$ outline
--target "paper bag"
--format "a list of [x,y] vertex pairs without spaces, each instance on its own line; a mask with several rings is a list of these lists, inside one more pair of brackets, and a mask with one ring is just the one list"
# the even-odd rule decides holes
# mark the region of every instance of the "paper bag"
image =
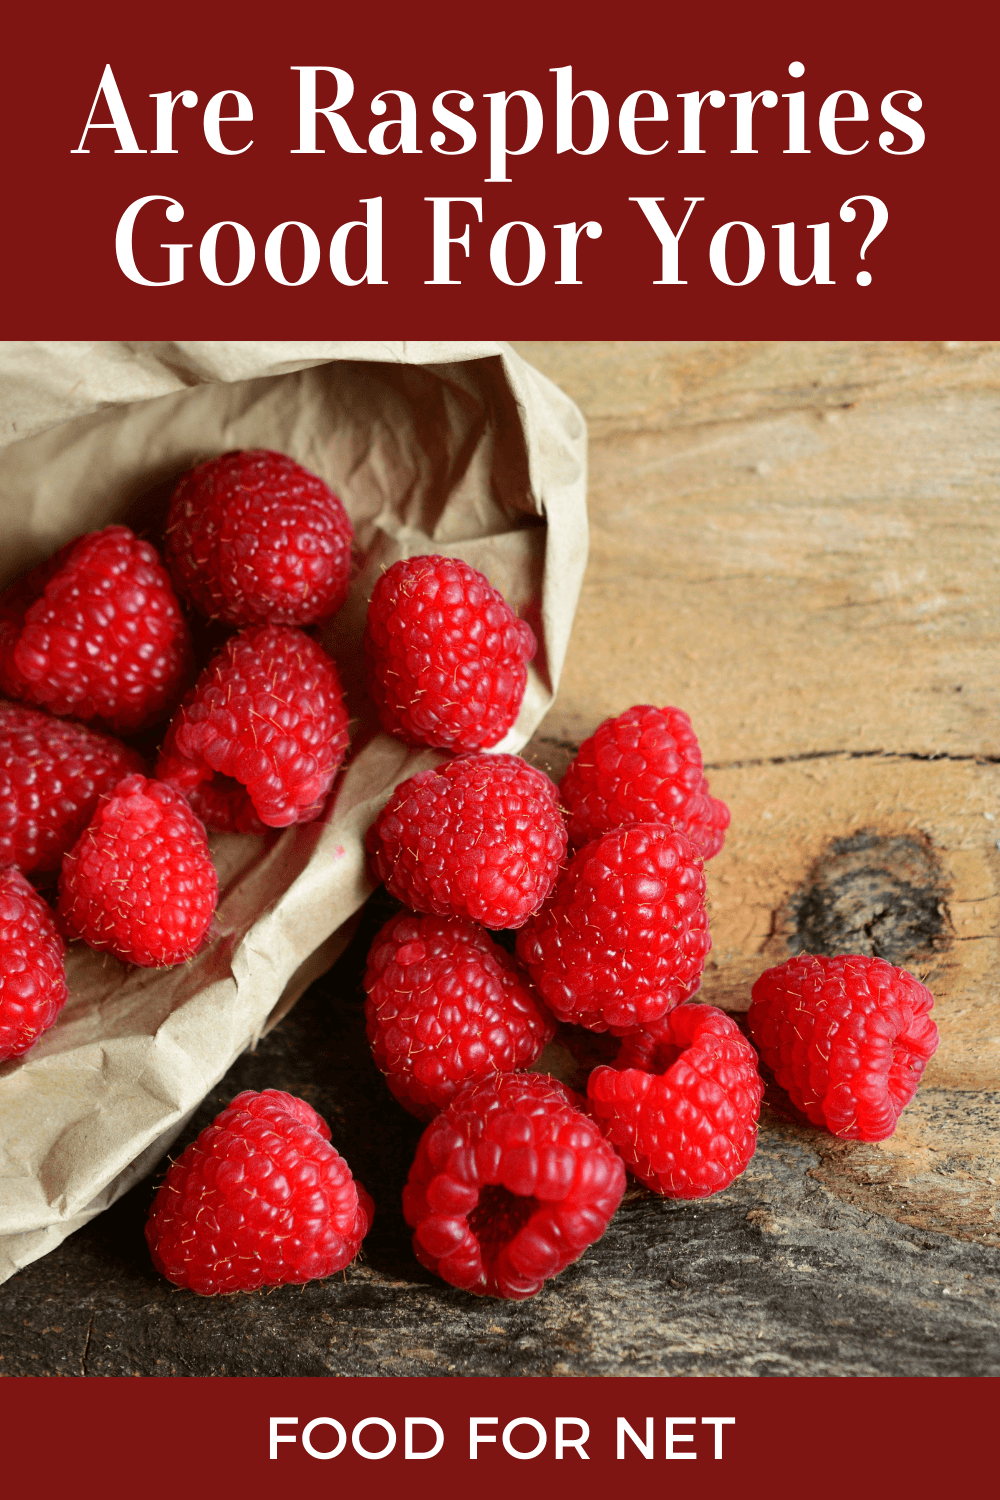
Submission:
[[211,835],[210,844],[220,879],[219,907],[208,945],[186,964],[165,970],[131,969],[76,942],[67,955],[70,999],[56,1024],[25,1057],[0,1066],[0,1280],[51,1249],[151,1171],[198,1105],[240,1053],[275,1022],[346,945],[351,917],[370,893],[364,862],[364,834],[395,784],[438,760],[434,752],[418,753],[380,732],[363,691],[359,651],[367,600],[381,569],[400,557],[432,552],[453,555],[482,570],[534,628],[539,644],[519,719],[498,750],[515,751],[526,742],[553,700],[586,561],[585,427],[578,410],[561,392],[502,343],[0,343],[0,584],[5,584],[77,534],[117,521],[152,531],[176,477],[199,460],[236,447],[281,449],[332,485],[354,522],[359,566],[347,603],[320,637],[338,660],[352,712],[354,749],[322,820],[267,835]]

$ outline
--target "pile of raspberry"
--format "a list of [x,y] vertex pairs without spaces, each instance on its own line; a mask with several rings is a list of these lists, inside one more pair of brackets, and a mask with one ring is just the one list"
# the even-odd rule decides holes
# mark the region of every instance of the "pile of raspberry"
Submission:
[[[190,961],[209,941],[218,890],[208,833],[263,833],[320,818],[348,750],[348,714],[336,665],[314,634],[344,604],[354,571],[353,528],[340,500],[321,479],[281,453],[258,450],[222,454],[183,474],[171,498],[161,549],[119,524],[76,538],[0,594],[0,858],[0,1061],[23,1055],[55,1021],[67,997],[65,946],[76,939],[129,965],[161,967]],[[329,1142],[329,1128],[301,1101],[267,1090],[238,1100],[171,1170],[149,1228],[154,1260],[173,1280],[204,1293],[329,1275],[354,1258],[374,1208]],[[536,644],[534,634],[481,573],[457,560],[437,556],[400,560],[374,588],[364,646],[373,705],[389,734],[446,753],[495,747],[515,724]],[[425,934],[429,954],[459,961],[467,1031],[406,1086],[431,1118],[465,1077],[530,1065],[553,1028],[506,954],[470,921],[464,943],[448,927]],[[464,764],[449,790],[466,804],[466,829],[482,828],[482,811],[499,792],[489,776],[499,768],[505,784],[503,825],[470,861],[465,903],[473,917],[503,909],[502,925],[534,911],[562,862],[566,840],[550,783],[513,758],[483,756],[490,775]]]
[[[66,998],[65,943],[77,939],[130,965],[160,967],[184,963],[208,941],[219,889],[207,831],[264,831],[319,817],[347,749],[347,713],[335,663],[307,631],[342,606],[351,579],[353,529],[342,504],[325,483],[283,454],[262,450],[221,455],[184,474],[171,499],[162,550],[116,523],[76,538],[0,594],[0,809],[0,1060],[21,1055],[53,1024]],[[216,649],[200,661],[194,643],[215,633]],[[161,747],[153,765],[147,757],[151,743]]]
[[[706,1006],[686,1004],[698,989],[709,945],[703,857],[721,848],[729,811],[709,794],[691,721],[678,710],[635,709],[606,725],[583,747],[559,786],[520,758],[457,741],[458,755],[398,786],[368,831],[370,871],[405,908],[379,931],[368,954],[365,1015],[373,1056],[396,1100],[428,1124],[403,1196],[417,1257],[453,1287],[513,1299],[533,1295],[604,1232],[624,1193],[627,1168],[664,1194],[698,1197],[728,1185],[752,1155],[762,1087],[752,1048],[729,1018]],[[593,1071],[585,1100],[539,1069],[538,1059],[559,1026],[569,1046],[582,1029],[623,1038],[618,1065]],[[391,684],[401,658],[368,633],[368,671]],[[438,637],[451,642],[460,629],[461,596],[446,611],[440,587],[435,597]],[[425,593],[433,558],[411,565]],[[510,933],[516,956],[490,934]]]
[[[397,1102],[427,1123],[404,1191],[403,1208],[419,1261],[457,1289],[506,1298],[530,1297],[602,1234],[622,1198],[627,1173],[663,1197],[694,1200],[724,1190],[744,1171],[754,1152],[764,1086],[752,1037],[778,1083],[807,1118],[846,1138],[880,1140],[891,1132],[937,1042],[927,990],[903,970],[865,956],[792,959],[757,982],[745,1030],[729,1014],[696,1000],[709,947],[704,864],[722,849],[730,811],[709,791],[697,738],[685,712],[641,704],[606,722],[581,747],[558,787],[521,759],[453,739],[454,757],[398,786],[367,833],[370,872],[404,907],[376,936],[367,958],[365,1016],[373,1056]],[[585,1099],[544,1073],[543,1048],[556,1031],[578,1059],[586,1031],[618,1039],[613,1061],[590,1068]],[[391,693],[404,657],[384,633],[367,637],[368,671]],[[434,596],[437,637],[450,642],[460,634],[439,593]],[[433,699],[417,705],[429,723],[440,709]],[[415,560],[423,588],[435,560]],[[492,936],[498,929],[512,936],[515,956]],[[412,744],[421,741],[411,718],[405,734]]]
[[[847,1139],[879,1140],[891,1133],[937,1043],[929,992],[905,971],[863,955],[793,958],[757,981],[744,1031],[730,1015],[696,1000],[709,950],[705,866],[723,847],[730,811],[709,790],[696,733],[683,710],[640,705],[604,722],[581,747],[560,784],[503,747],[516,728],[537,643],[531,629],[482,573],[454,557],[421,554],[388,565],[372,590],[362,643],[368,695],[384,730],[412,748],[437,752],[437,764],[395,786],[366,834],[369,874],[399,905],[371,944],[364,981],[366,1027],[374,1061],[397,1103],[426,1124],[402,1199],[418,1260],[456,1289],[514,1299],[533,1296],[604,1233],[632,1176],[665,1198],[702,1198],[729,1186],[752,1158],[764,1086],[755,1049],[800,1116]],[[333,491],[286,456],[263,451],[222,454],[183,475],[172,496],[162,554],[120,525],[79,538],[0,595],[0,730],[0,1059],[21,1055],[53,1021],[65,999],[64,942],[79,939],[132,965],[185,963],[207,942],[218,891],[206,831],[258,834],[321,817],[348,750],[348,713],[335,664],[311,633],[343,604],[352,578],[352,525]],[[205,1295],[326,1277],[353,1260],[372,1221],[374,1204],[330,1142],[330,1128],[305,1101],[270,1089],[238,1096],[168,1170],[145,1230],[155,1265],[175,1283]],[[590,1069],[584,1098],[545,1072],[543,1052],[556,1035],[579,1058],[587,1033],[604,1036],[608,1060]],[[209,659],[197,664],[197,639],[215,639]],[[160,746],[153,767],[144,758],[151,734]],[[42,893],[58,880],[56,912]]]

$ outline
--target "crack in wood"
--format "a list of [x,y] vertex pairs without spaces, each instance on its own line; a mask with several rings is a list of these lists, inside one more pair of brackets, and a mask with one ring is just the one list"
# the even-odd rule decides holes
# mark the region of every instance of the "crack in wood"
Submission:
[[[1000,756],[979,753],[923,752],[890,751],[882,748],[864,750],[838,749],[807,751],[787,755],[708,762],[703,763],[705,771],[720,771],[734,769],[747,769],[825,759],[886,759],[931,762],[975,763],[983,765],[1000,764]],[[548,746],[576,754],[582,741],[538,734],[532,743],[537,746]]]
[[86,1376],[86,1361],[89,1349],[92,1333],[94,1318],[93,1312],[89,1321],[84,1349],[80,1357],[81,1375]]
[[828,750],[805,752],[789,755],[705,763],[704,769],[713,771],[762,767],[822,759],[873,759],[877,758],[929,762],[959,762],[981,764],[1000,764],[1000,756],[971,753],[965,754],[954,754],[947,752],[922,753],[918,752],[894,752],[881,749],[866,750]]

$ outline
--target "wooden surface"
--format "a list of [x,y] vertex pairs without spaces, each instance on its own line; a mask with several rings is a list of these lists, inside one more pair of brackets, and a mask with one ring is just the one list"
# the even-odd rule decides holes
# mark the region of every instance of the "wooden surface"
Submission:
[[602,718],[636,702],[673,703],[689,711],[701,741],[713,791],[730,805],[733,821],[725,849],[708,867],[713,948],[701,997],[743,1011],[756,975],[796,951],[872,951],[913,969],[933,990],[941,1042],[917,1099],[886,1144],[854,1147],[819,1138],[820,1180],[845,1199],[914,1225],[1000,1245],[1000,511],[998,496],[1000,350],[992,344],[633,344],[517,346],[582,405],[590,426],[590,563],[567,670],[541,736],[571,747]]
[[757,973],[795,951],[876,951],[915,970],[934,990],[942,1045],[893,1138],[877,1145],[840,1142],[764,1108],[759,1149],[743,1179],[707,1203],[669,1203],[633,1188],[604,1239],[529,1304],[486,1303],[442,1286],[414,1262],[397,1202],[420,1127],[392,1104],[366,1053],[357,987],[367,941],[385,910],[367,911],[353,946],[252,1056],[242,1057],[193,1122],[181,1146],[241,1087],[283,1087],[302,1094],[330,1119],[334,1139],[380,1206],[362,1261],[334,1281],[207,1303],[171,1289],[152,1272],[141,1238],[148,1184],[0,1290],[0,1372],[92,1374],[998,1374],[1000,1119],[1000,817],[998,405],[999,347],[962,344],[517,344],[518,349],[578,401],[591,427],[591,559],[559,698],[528,754],[558,776],[583,735],[632,703],[678,704],[693,716],[714,791],[730,804],[734,821],[723,853],[708,866],[713,948],[701,998],[742,1011]]

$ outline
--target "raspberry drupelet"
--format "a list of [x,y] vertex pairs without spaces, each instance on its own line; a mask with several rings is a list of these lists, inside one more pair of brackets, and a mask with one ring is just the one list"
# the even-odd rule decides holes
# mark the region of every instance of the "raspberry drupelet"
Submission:
[[48,905],[16,867],[0,870],[0,1062],[23,1055],[55,1021],[68,997],[64,961],[65,946]]
[[112,737],[20,704],[0,701],[0,866],[12,862],[24,871],[40,876],[59,870],[64,854],[69,851],[92,816],[101,794],[111,790],[124,776],[147,769],[141,756]]
[[662,825],[635,825],[606,834],[585,846],[571,860],[549,900],[518,934],[517,954],[547,1006],[559,1020],[619,1035],[647,1026],[697,991],[711,943],[707,926],[703,861],[686,836]]
[[731,818],[726,804],[711,796],[703,771],[701,750],[687,714],[679,709],[639,705],[603,722],[582,746],[560,782],[560,799],[566,811],[570,843],[576,849],[608,830],[637,823],[662,823],[684,832],[706,861],[720,851]]
[[753,987],[747,1026],[762,1058],[793,1102],[813,1123],[842,1138],[875,1141],[891,1136],[902,1111],[914,1096],[924,1070],[938,1045],[938,1031],[929,1014],[934,1002],[930,991],[909,973],[880,958],[854,954],[832,957],[801,954],[762,974]]
[[465,917],[494,930],[517,927],[539,908],[554,884],[565,857],[566,835],[552,780],[517,756],[473,753],[408,779],[397,787],[367,835],[367,849],[374,878],[384,881],[388,892],[415,910],[442,916]]
[[695,1003],[680,1005],[644,1030],[625,1037],[615,1067],[599,1066],[589,1076],[587,1088],[591,1111],[627,1166],[641,1182],[667,1198],[701,1198],[722,1190],[743,1172],[754,1152],[763,1087],[755,1052],[733,1021],[715,1007]]
[[507,953],[471,922],[403,912],[386,923],[371,945],[365,977],[367,1033],[375,1061],[395,1098],[414,1115],[426,1121],[451,1102],[462,1085],[501,1072],[530,1067],[554,1033],[554,1024]]
[[120,524],[81,536],[17,582],[0,597],[0,687],[15,698],[79,720],[102,719],[115,733],[130,734],[164,719],[176,705],[190,677],[192,659],[189,632],[169,578],[154,548]]
[[251,626],[230,638],[212,658],[170,724],[157,765],[157,776],[183,793],[208,828],[226,832],[260,832],[265,827],[284,827],[318,818],[348,746],[348,716],[335,663],[317,643],[297,629],[280,626]]
[[180,793],[163,783],[137,774],[127,777],[100,800],[92,820],[63,862],[59,885],[59,915],[66,935],[84,940],[92,949],[109,951],[121,961],[144,967],[171,966],[185,961],[200,949],[216,906],[218,885],[203,826]]
[[202,463],[182,476],[171,499],[163,549],[177,591],[205,616],[237,627],[256,624],[307,625],[328,617],[344,603],[350,579],[353,528],[341,501],[323,481],[284,454],[268,450],[231,451]]
[[402,559],[391,565],[377,582],[370,601],[364,637],[364,649],[368,686],[384,729],[410,744],[459,751],[484,749],[497,745],[516,721],[526,687],[527,665],[535,655],[536,641],[531,628],[521,620],[481,572],[456,559],[433,555]]
[[414,1231],[414,1250],[419,1261],[451,1285],[481,1295],[518,1299],[534,1296],[548,1278],[558,1274],[604,1233],[622,1198],[626,1180],[622,1162],[591,1119],[579,1109],[584,1101],[553,1079],[538,1073],[509,1073],[467,1085],[423,1133],[403,1196],[404,1217]]
[[307,1281],[332,1275],[353,1261],[375,1215],[372,1200],[331,1143],[329,1126],[305,1101],[275,1089],[239,1093],[170,1167],[153,1203],[145,1233],[155,1267],[170,1280],[203,1296]]

